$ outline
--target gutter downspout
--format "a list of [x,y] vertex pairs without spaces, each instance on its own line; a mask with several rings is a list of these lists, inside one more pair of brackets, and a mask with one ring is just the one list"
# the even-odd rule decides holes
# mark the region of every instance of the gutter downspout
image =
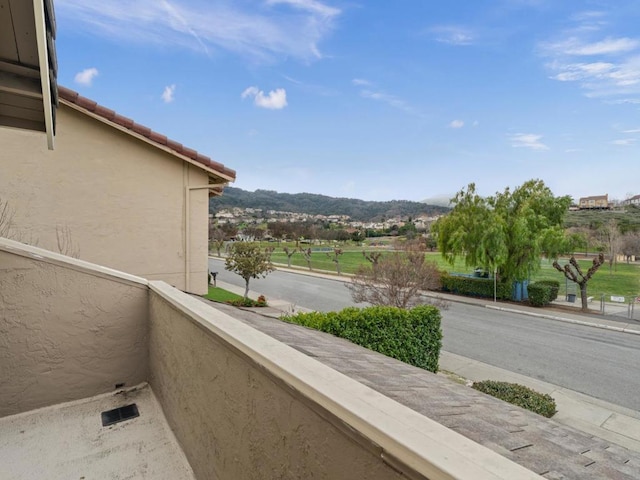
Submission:
[[190,240],[191,236],[190,229],[190,192],[193,190],[202,190],[206,189],[208,190],[220,188],[221,184],[207,184],[209,185],[193,186],[185,185],[185,291],[190,293]]

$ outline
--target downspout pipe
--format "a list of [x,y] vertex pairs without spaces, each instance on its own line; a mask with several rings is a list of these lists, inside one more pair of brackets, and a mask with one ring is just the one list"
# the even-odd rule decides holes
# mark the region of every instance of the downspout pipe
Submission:
[[207,184],[209,185],[191,186],[185,186],[185,291],[190,293],[190,243],[191,239],[190,224],[190,193],[194,190],[210,190],[220,188],[221,184]]

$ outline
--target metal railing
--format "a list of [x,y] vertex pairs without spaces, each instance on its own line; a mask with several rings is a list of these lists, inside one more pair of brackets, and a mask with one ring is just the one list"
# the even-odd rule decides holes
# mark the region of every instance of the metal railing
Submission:
[[634,305],[640,301],[640,297],[631,297],[631,298],[619,295],[601,294],[600,301],[600,312],[604,315],[620,316],[635,320],[640,320],[640,308],[637,312]]

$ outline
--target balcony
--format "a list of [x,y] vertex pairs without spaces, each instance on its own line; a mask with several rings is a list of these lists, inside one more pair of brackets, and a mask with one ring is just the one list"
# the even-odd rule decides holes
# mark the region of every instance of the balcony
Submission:
[[[314,478],[347,479],[541,479],[531,468],[548,478],[566,478],[546,466],[547,459],[532,449],[518,457],[525,445],[511,452],[498,444],[500,433],[495,427],[480,435],[493,447],[489,449],[382,393],[375,385],[366,385],[318,360],[310,351],[323,345],[308,345],[306,354],[162,282],[147,280],[0,238],[0,455],[4,479],[63,478],[233,479]],[[601,472],[615,472],[608,464],[581,455],[578,436],[546,420],[529,419],[527,412],[514,412],[517,418],[536,427],[519,429],[529,438],[546,432],[560,465],[592,466],[574,478],[601,478]],[[431,390],[428,373],[389,359],[390,371],[412,378],[421,392],[412,398],[416,405],[440,401]],[[140,416],[103,427],[101,412],[136,403]],[[514,408],[488,397],[480,402],[491,407],[505,425]],[[613,478],[630,478],[637,465],[626,461]],[[387,359],[374,357],[376,370],[380,375]],[[369,357],[364,356],[360,367],[366,370]]]

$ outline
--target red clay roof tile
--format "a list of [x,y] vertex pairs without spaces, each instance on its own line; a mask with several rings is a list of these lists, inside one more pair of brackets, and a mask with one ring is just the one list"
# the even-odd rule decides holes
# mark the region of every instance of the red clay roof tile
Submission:
[[[76,105],[120,126],[145,137],[152,142],[162,146],[166,146],[178,154],[185,156],[220,174],[233,180],[236,178],[236,172],[232,169],[226,167],[222,164],[211,160],[208,156],[201,154],[194,150],[186,147],[180,143],[170,139],[163,135],[135,122],[128,118],[116,113],[116,112],[98,104],[94,101],[80,95],[76,92],[62,86],[58,86],[58,93],[60,98]],[[222,193],[222,186],[213,190]]]

